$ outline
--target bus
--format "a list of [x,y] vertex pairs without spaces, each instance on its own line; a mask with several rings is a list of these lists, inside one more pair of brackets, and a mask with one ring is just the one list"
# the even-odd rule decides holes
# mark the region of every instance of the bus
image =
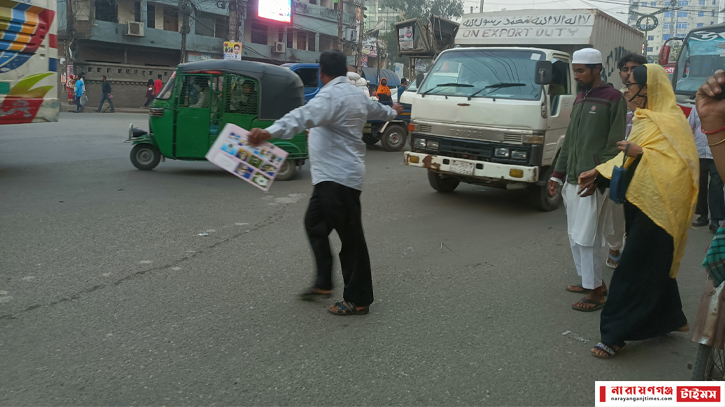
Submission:
[[12,124],[46,122],[58,122],[60,106],[58,91],[57,13],[55,0],[0,0],[0,124]]
[[[694,98],[697,91],[709,76],[713,75],[716,70],[725,68],[725,23],[692,30],[688,33],[682,45],[682,49],[677,59],[672,77],[672,84],[678,103],[685,114],[689,116],[691,110],[694,106]],[[669,55],[672,50],[668,47],[663,47],[660,57],[660,65],[664,61],[669,60]]]

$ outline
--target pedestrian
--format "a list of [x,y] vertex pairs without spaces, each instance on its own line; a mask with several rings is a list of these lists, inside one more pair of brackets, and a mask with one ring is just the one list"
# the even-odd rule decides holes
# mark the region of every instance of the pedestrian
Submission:
[[602,79],[602,59],[600,51],[588,47],[574,53],[572,63],[576,81],[583,90],[577,95],[571,115],[571,120],[552,176],[549,182],[549,193],[554,195],[560,185],[566,209],[570,245],[577,272],[582,280],[581,285],[570,285],[566,289],[571,292],[587,295],[572,305],[573,310],[588,312],[599,310],[603,307],[607,293],[606,286],[602,280],[603,250],[604,236],[607,231],[609,209],[606,191],[600,191],[586,198],[579,197],[577,183],[580,174],[617,155],[617,142],[624,139],[626,108],[622,94],[610,84],[604,83]]
[[158,96],[161,91],[163,87],[162,76],[161,74],[158,74],[156,81],[154,83],[154,92],[155,96]]
[[[621,258],[621,252],[624,245],[625,235],[625,219],[623,206],[612,201],[608,202],[609,213],[607,215],[605,236],[605,240],[609,248],[608,256],[605,262],[606,266],[612,269],[616,269]],[[637,54],[629,53],[618,61],[619,75],[622,82],[623,86],[620,90],[623,95],[626,91],[626,87],[630,80],[631,72],[637,66],[647,64],[646,58]],[[626,140],[631,132],[632,122],[634,113],[627,107],[626,122],[626,126],[624,138]]]
[[154,99],[156,95],[155,92],[154,83],[153,79],[149,79],[147,83],[146,100],[146,101],[142,108],[148,108]]
[[80,113],[84,111],[84,107],[81,100],[86,91],[84,82],[84,78],[85,74],[80,72],[76,81],[75,86],[75,101],[77,108],[77,113]]
[[613,357],[624,346],[626,341],[643,340],[676,331],[685,332],[689,330],[682,306],[676,278],[687,240],[687,233],[697,199],[699,169],[697,150],[687,121],[676,103],[675,95],[665,70],[657,64],[646,64],[633,70],[626,97],[636,117],[629,140],[619,142],[618,147],[622,152],[616,157],[581,175],[578,182],[584,196],[595,193],[596,189],[607,185],[612,176],[614,167],[622,165],[626,158],[626,176],[622,178],[626,186],[625,214],[627,221],[627,244],[620,262],[612,277],[609,296],[601,315],[600,327],[601,341],[591,351],[593,356],[607,359]]
[[392,102],[392,95],[390,90],[388,86],[387,85],[387,80],[386,78],[382,78],[381,83],[378,88],[377,91],[376,95],[377,95],[379,101],[384,102]]
[[[725,220],[725,194],[724,190],[725,186],[714,163],[712,153],[708,145],[707,137],[703,132],[699,116],[696,109],[692,109],[688,119],[689,124],[694,134],[694,138],[697,148],[699,159],[700,170],[699,175],[699,190],[697,203],[695,213],[699,216],[691,225],[697,227],[705,226],[709,224],[709,228],[712,232],[716,232],[719,228],[722,221]],[[708,218],[708,206],[711,219]]]
[[398,87],[397,92],[397,101],[400,102],[400,98],[402,94],[405,90],[407,86],[408,82],[406,78],[402,78]]
[[287,139],[309,128],[309,151],[312,181],[314,188],[305,217],[305,227],[316,261],[316,280],[313,286],[300,295],[303,300],[312,300],[331,297],[333,288],[332,277],[333,258],[330,247],[329,235],[334,228],[337,232],[342,244],[340,260],[344,282],[343,300],[327,308],[330,313],[341,316],[367,314],[373,299],[373,292],[370,261],[362,227],[360,198],[365,170],[364,159],[366,148],[362,138],[362,132],[368,119],[388,121],[403,112],[399,104],[395,104],[391,107],[372,101],[346,79],[346,57],[340,50],[330,50],[322,53],[320,57],[321,80],[324,85],[317,95],[305,105],[290,112],[265,130],[256,128],[250,131],[249,142],[254,145],[271,138]]
[[107,77],[104,75],[102,75],[102,98],[99,107],[95,112],[101,112],[105,101],[108,100],[111,109],[110,112],[113,113],[115,112],[112,101],[112,94],[111,96],[112,89],[110,84],[107,80]]

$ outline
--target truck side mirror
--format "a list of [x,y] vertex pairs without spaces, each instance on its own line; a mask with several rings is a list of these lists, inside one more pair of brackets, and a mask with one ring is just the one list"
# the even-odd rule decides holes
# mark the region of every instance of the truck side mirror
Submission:
[[662,48],[659,55],[659,62],[658,60],[659,65],[667,65],[669,62],[670,55],[671,51],[671,47],[668,45],[666,45],[662,47]]
[[537,61],[535,69],[535,83],[539,85],[547,85],[551,83],[552,79],[553,66],[551,61]]

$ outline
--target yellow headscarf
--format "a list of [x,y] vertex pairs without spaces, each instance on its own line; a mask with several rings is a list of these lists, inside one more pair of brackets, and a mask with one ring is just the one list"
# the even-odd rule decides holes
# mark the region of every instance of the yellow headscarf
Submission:
[[[661,66],[647,63],[647,109],[637,109],[634,116],[632,130],[628,140],[642,147],[644,151],[626,193],[627,200],[636,206],[655,223],[673,237],[674,245],[673,263],[670,272],[670,277],[675,279],[684,253],[690,221],[694,213],[697,201],[699,170],[699,161],[693,134],[685,116],[676,103],[675,96],[667,74]],[[607,178],[611,178],[614,165],[622,165],[624,153],[622,152],[615,158],[597,167],[600,174]],[[629,157],[624,167],[628,167],[636,158]]]

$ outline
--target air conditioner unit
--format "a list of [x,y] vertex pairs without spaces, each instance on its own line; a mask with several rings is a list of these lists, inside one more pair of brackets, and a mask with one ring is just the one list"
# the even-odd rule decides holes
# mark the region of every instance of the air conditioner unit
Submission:
[[275,42],[275,44],[272,48],[272,53],[280,54],[281,53],[285,53],[286,49],[286,44],[283,42]]
[[128,21],[127,24],[127,34],[128,36],[132,36],[143,37],[144,35],[144,27],[143,22]]

